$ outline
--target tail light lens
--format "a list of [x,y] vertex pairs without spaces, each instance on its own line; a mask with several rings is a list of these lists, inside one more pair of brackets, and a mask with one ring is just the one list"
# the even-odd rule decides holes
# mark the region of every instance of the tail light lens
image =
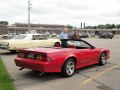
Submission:
[[50,62],[53,60],[45,54],[39,54],[27,53],[19,52],[17,55],[17,57],[21,58],[25,58],[35,60],[41,61]]
[[37,58],[35,58],[39,61],[44,61],[49,62],[53,60],[46,55],[37,55]]
[[17,57],[24,58],[25,56],[25,54],[23,53],[19,53],[18,52]]

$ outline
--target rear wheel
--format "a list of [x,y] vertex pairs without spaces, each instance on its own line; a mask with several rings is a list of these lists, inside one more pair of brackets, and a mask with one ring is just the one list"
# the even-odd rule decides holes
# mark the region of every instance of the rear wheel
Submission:
[[75,70],[75,63],[74,59],[68,59],[64,64],[62,68],[62,74],[66,77],[70,77],[74,74]]
[[101,65],[105,65],[106,64],[106,60],[107,56],[105,52],[102,52],[102,53],[99,60],[99,64]]

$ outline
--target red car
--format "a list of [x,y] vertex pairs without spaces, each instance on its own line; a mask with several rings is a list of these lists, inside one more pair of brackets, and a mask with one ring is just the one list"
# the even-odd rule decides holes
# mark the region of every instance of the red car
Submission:
[[109,59],[110,51],[108,49],[102,48],[96,48],[87,42],[83,40],[78,40],[68,39],[64,39],[66,40],[62,40],[62,44],[59,43],[61,42],[56,42],[54,45],[54,47],[42,47],[32,48],[20,50],[19,49],[17,57],[14,59],[17,66],[21,67],[21,69],[28,68],[26,69],[30,69],[41,72],[62,72],[63,75],[67,77],[69,77],[73,75],[75,71],[75,69],[81,68],[89,65],[99,63],[100,65],[104,65],[106,64],[106,60]]

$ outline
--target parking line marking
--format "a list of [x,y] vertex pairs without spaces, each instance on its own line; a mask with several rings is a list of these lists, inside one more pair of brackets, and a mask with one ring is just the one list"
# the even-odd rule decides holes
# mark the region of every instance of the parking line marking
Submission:
[[81,85],[84,85],[90,82],[96,78],[102,75],[111,70],[112,70],[120,65],[120,63],[119,63],[115,65],[110,67],[103,71],[87,79],[82,82],[79,87],[74,87],[70,90],[76,90],[81,87],[83,86]]
[[120,64],[120,63],[119,63],[115,65],[99,73],[88,79],[82,82],[82,85],[89,83],[89,82],[98,77],[111,70],[119,66]]

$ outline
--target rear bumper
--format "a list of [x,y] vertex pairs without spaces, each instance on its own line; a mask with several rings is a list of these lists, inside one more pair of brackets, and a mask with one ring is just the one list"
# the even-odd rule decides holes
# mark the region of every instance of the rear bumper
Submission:
[[14,59],[17,66],[24,68],[30,69],[42,72],[61,72],[61,69],[57,67],[55,67],[53,63],[49,62],[40,61],[25,59],[21,58],[17,58],[15,59]]

